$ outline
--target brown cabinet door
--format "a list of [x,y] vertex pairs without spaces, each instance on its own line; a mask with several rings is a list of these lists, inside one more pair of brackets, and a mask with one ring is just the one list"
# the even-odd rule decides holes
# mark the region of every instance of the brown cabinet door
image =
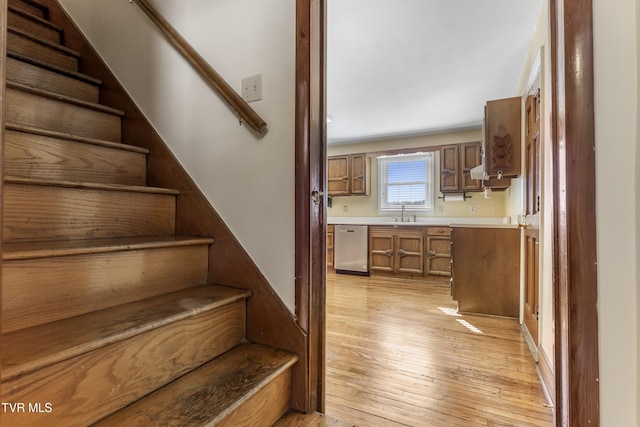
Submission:
[[469,143],[460,144],[460,168],[461,172],[460,179],[460,191],[477,191],[481,189],[481,180],[471,179],[470,170],[473,168],[481,164],[481,148],[479,142],[473,142]]
[[427,254],[426,252],[427,268],[426,273],[430,275],[449,276],[451,275],[451,241],[449,236],[436,236],[428,235],[427,238]]
[[354,154],[350,156],[351,172],[350,190],[352,195],[364,195],[368,194],[367,181],[367,175],[368,171],[366,154]]
[[333,268],[334,264],[334,226],[330,224],[327,228],[326,244],[327,252],[326,256],[327,260],[327,266]]
[[424,239],[422,233],[413,233],[401,234],[396,236],[396,250],[395,254],[397,266],[396,272],[401,273],[424,274],[423,251]]
[[447,146],[443,146],[440,150],[440,192],[455,191],[459,191],[459,150],[458,145],[449,145]]
[[349,181],[349,168],[350,164],[349,155],[343,156],[332,156],[327,159],[327,178],[328,196],[341,196],[350,194]]
[[390,234],[373,229],[370,230],[369,243],[369,269],[372,271],[394,272],[395,268],[394,258],[394,236]]
[[487,101],[485,111],[485,133],[484,137],[485,163],[485,172],[494,177],[500,174],[505,177],[515,177],[520,175],[521,163],[520,157],[521,149],[521,97]]

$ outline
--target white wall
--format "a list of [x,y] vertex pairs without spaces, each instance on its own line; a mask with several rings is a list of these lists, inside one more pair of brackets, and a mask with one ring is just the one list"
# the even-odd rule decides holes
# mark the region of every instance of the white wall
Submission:
[[640,426],[638,383],[638,337],[639,331],[638,300],[638,228],[639,224],[638,205],[639,184],[638,179],[638,145],[640,141],[638,129],[639,100],[638,83],[638,3],[634,0],[594,0],[595,108],[596,150],[596,174],[598,261],[599,358],[600,365],[601,425],[607,427]]
[[257,139],[244,127],[226,105],[164,40],[139,8],[125,0],[61,0],[62,3],[215,208],[291,311],[295,308],[294,267],[294,119],[295,63],[295,3],[289,0],[242,0],[213,2],[206,0],[152,0],[153,4],[165,17],[239,93],[242,78],[262,73],[264,100],[250,104],[268,122],[269,130],[265,137]]

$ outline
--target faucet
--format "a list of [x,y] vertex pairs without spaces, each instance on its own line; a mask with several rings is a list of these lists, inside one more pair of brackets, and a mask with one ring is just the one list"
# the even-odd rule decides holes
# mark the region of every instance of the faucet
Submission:
[[404,219],[405,207],[406,209],[405,204],[402,204],[401,209],[401,222],[404,222]]

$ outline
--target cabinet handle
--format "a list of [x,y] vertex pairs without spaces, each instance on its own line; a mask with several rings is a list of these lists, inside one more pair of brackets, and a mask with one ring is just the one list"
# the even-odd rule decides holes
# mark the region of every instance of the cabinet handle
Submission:
[[442,229],[438,229],[437,233],[442,234],[443,234],[446,232]]
[[463,169],[463,173],[465,174],[469,174],[470,173],[470,169]]
[[358,176],[353,178],[356,180],[361,181],[365,180],[364,179],[363,176]]
[[436,255],[434,251],[429,251],[427,254],[427,258],[431,259],[435,258]]
[[406,256],[406,252],[404,250],[400,249],[397,253],[398,257],[401,257]]
[[452,174],[452,172],[448,170],[445,169],[441,171],[441,174],[445,177],[446,177]]
[[392,256],[393,255],[393,251],[391,249],[387,249],[389,250],[386,250],[385,254],[388,256]]
[[329,252],[333,252],[335,250],[332,248],[327,248],[328,253]]
[[341,181],[346,182],[348,181],[348,177],[344,176],[346,177],[342,177],[341,180]]

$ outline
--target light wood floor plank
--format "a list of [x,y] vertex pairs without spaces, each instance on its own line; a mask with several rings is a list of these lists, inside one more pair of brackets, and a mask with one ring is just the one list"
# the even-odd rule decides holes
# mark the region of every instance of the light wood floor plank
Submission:
[[504,318],[457,314],[456,302],[451,300],[448,284],[387,278],[370,278],[327,273],[326,414],[359,426],[541,426],[552,426],[553,415],[542,389],[535,365],[516,320]]

